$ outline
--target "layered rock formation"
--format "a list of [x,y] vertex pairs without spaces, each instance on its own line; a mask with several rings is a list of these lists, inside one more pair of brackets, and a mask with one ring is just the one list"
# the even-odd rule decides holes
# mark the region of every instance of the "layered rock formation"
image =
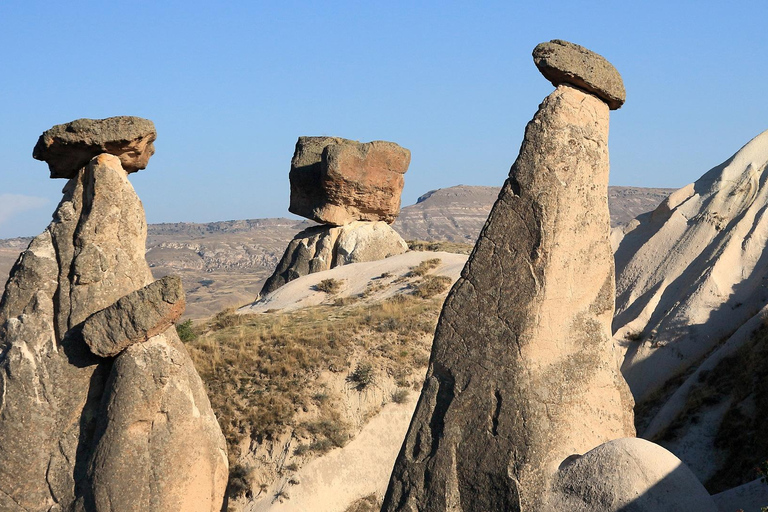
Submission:
[[[83,334],[83,325],[95,314],[115,304],[153,281],[144,257],[146,226],[143,210],[118,156],[102,153],[94,157],[69,180],[49,228],[33,240],[14,266],[0,305],[0,510],[184,510],[219,511],[228,474],[224,440],[200,381],[172,326],[165,325],[167,314],[143,320],[134,313],[143,308],[132,301],[134,312],[124,308],[119,322],[95,322],[100,328],[88,331],[92,346],[104,345],[102,337],[119,338],[119,331],[145,330],[145,335],[160,333],[117,353],[115,358],[100,357],[91,352]],[[78,155],[92,134],[69,142]],[[106,136],[123,141],[134,136],[132,132]],[[148,309],[161,311],[160,303]]]
[[768,458],[768,442],[762,432],[768,405],[765,374],[768,370],[768,334],[764,325],[768,310],[768,254],[765,249],[768,238],[768,185],[768,130],[754,138],[729,159],[706,173],[696,182],[675,192],[654,211],[641,216],[629,224],[616,252],[617,276],[617,308],[614,324],[616,342],[624,354],[622,370],[638,402],[638,433],[667,447],[685,462],[713,494],[744,483],[755,477],[753,468]]
[[297,142],[290,173],[291,195],[289,211],[325,225],[309,228],[301,232],[291,241],[275,271],[262,287],[260,297],[270,293],[286,283],[298,277],[349,263],[369,261],[403,253],[408,249],[407,244],[389,225],[396,219],[400,208],[400,197],[404,183],[403,176],[410,162],[410,152],[394,143],[379,141],[362,144],[358,142],[334,137],[300,137]]
[[632,399],[616,365],[610,335],[614,291],[612,254],[608,239],[609,219],[606,196],[609,167],[607,146],[609,107],[602,99],[563,83],[543,103],[527,127],[522,147],[462,275],[445,302],[435,336],[427,378],[407,436],[394,468],[382,510],[442,511],[447,510],[556,510],[549,502],[560,464],[570,455],[584,453],[609,440],[633,435]]
[[392,142],[376,141],[365,143],[334,137],[300,137],[297,142],[290,172],[291,196],[289,211],[296,214],[324,224],[343,225],[356,220],[394,222],[400,208],[400,198],[404,183],[404,175],[410,163],[410,151]]

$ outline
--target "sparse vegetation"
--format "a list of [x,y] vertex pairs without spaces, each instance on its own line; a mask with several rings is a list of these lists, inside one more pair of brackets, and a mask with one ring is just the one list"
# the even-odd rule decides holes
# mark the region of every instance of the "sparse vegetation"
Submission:
[[[231,310],[222,311],[207,322],[196,327],[197,337],[186,345],[198,371],[205,382],[212,405],[227,440],[231,467],[236,470],[240,441],[249,436],[254,439],[275,439],[278,434],[292,430],[300,440],[293,450],[295,456],[324,452],[347,443],[353,428],[342,420],[340,398],[315,381],[322,375],[345,371],[362,390],[373,384],[376,376],[385,375],[406,386],[421,385],[420,375],[414,378],[414,369],[422,367],[428,362],[431,340],[441,305],[439,300],[425,300],[409,295],[396,295],[390,299],[372,304],[359,302],[343,306],[324,305],[283,313],[237,315]],[[365,356],[364,361],[352,368],[349,363],[355,354]],[[233,490],[240,489],[241,476],[234,475]]]
[[406,402],[409,395],[410,394],[408,389],[401,387],[392,393],[391,398],[394,403],[402,404]]
[[359,362],[354,371],[347,377],[347,381],[359,392],[363,391],[368,387],[375,384],[375,376],[373,368],[371,364],[366,362]]
[[339,280],[331,278],[322,280],[313,287],[316,291],[320,291],[329,294],[337,294],[342,289],[343,285],[343,280]]
[[437,275],[426,275],[419,281],[412,285],[414,289],[413,294],[418,297],[424,299],[430,298],[440,294],[447,290],[451,286],[452,281],[449,277]]
[[347,508],[344,512],[378,512],[383,504],[376,494],[371,494],[356,501]]
[[407,243],[410,249],[416,251],[441,251],[462,254],[470,254],[474,246],[473,244],[444,241],[434,241],[412,240],[408,240]]
[[424,276],[431,270],[435,269],[441,264],[442,260],[439,258],[430,258],[432,259],[425,260],[420,263],[417,266],[411,267],[410,271],[406,274],[406,277],[420,277]]

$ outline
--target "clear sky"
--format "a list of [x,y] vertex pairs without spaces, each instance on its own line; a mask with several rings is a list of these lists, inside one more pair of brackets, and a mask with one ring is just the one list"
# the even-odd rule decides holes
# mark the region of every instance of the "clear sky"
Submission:
[[49,180],[47,166],[30,158],[37,136],[53,125],[77,119],[132,115],[153,119],[158,130],[157,151],[146,170],[130,176],[144,204],[149,222],[205,221],[288,216],[290,158],[298,135],[331,135],[364,141],[389,139],[413,151],[402,204],[411,204],[425,191],[461,184],[501,186],[517,154],[525,126],[552,87],[537,71],[530,56],[535,44],[559,37],[585,46],[607,57],[624,76],[628,103],[611,114],[611,184],[677,188],[693,181],[768,127],[768,45],[765,26],[768,15],[768,1],[502,1],[498,2],[330,1],[89,1],[1,0],[0,5],[0,238],[36,234],[43,230],[61,196],[64,180]]

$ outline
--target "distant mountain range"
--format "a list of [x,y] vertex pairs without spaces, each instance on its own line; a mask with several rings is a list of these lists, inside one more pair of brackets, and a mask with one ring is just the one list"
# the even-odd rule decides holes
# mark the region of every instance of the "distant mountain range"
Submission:
[[[196,318],[208,316],[227,307],[235,307],[251,302],[257,295],[264,281],[273,270],[290,240],[298,232],[310,226],[313,222],[283,218],[269,218],[202,223],[172,223],[150,224],[148,228],[147,258],[156,278],[171,274],[181,275],[187,294],[187,317]],[[499,188],[461,185],[428,192],[420,197],[416,204],[404,207],[393,227],[407,240],[443,240],[473,244],[479,233],[498,194]],[[628,187],[609,187],[609,203],[612,227],[625,223],[640,214],[652,210],[675,189]],[[0,239],[0,281],[4,281],[19,253],[25,249],[31,238]]]

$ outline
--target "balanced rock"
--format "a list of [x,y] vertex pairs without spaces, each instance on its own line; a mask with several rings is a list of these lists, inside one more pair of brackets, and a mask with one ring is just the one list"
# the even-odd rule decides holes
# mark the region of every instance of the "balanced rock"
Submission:
[[375,222],[356,221],[339,227],[325,226],[315,226],[298,233],[290,243],[273,274],[265,283],[259,295],[264,296],[291,281],[301,276],[330,269],[338,266],[354,263],[379,260],[391,256],[404,253],[409,247],[399,234],[383,221]]
[[146,168],[150,158],[154,153],[154,143],[157,134],[153,122],[143,118],[128,116],[119,116],[100,120],[88,119],[79,119],[65,124],[57,125],[46,131],[41,135],[33,151],[33,158],[48,162],[51,178],[71,178],[94,157],[103,153],[111,154],[118,157],[124,170],[130,173]]
[[719,512],[713,499],[689,468],[670,452],[655,444],[640,438],[624,438],[607,442],[580,456],[573,456],[563,463],[555,480],[553,496],[550,501],[551,510],[578,512],[676,512],[680,511]]
[[94,354],[103,357],[111,357],[117,355],[130,345],[144,341],[165,331],[179,319],[185,308],[185,300],[181,280],[178,276],[167,276],[121,298],[115,303],[89,317],[84,324],[82,332],[84,340]]
[[392,142],[376,141],[365,143],[332,137],[300,137],[297,142],[290,173],[291,195],[289,211],[321,223],[336,225],[343,225],[356,220],[394,222],[399,212],[401,194],[404,183],[404,175],[410,163],[410,151]]
[[[227,474],[226,444],[192,362],[172,327],[143,343],[127,348],[114,360],[95,356],[83,339],[82,326],[86,319],[153,281],[145,258],[146,223],[143,208],[117,155],[100,154],[79,170],[64,188],[64,196],[49,227],[31,242],[14,267],[0,302],[0,475],[0,510],[190,510],[210,512],[221,510]],[[133,481],[129,491],[115,471],[115,467],[127,468],[136,475],[156,475]],[[135,358],[146,373],[140,377],[125,379],[123,370]],[[131,412],[131,408],[143,408],[145,415],[140,421]],[[163,475],[161,485],[156,484],[157,475]]]
[[566,83],[576,86],[597,96],[607,103],[612,110],[620,108],[626,100],[626,94],[622,78],[614,66],[603,57],[579,45],[561,40],[554,40],[537,45],[533,52],[534,63],[543,75],[555,86]]
[[427,376],[406,438],[395,464],[382,511],[420,511],[555,510],[546,503],[559,466],[569,455],[585,452],[609,440],[634,435],[632,397],[619,371],[611,340],[614,288],[613,258],[609,240],[609,216],[607,203],[609,107],[601,99],[564,83],[545,99],[526,130],[522,147],[457,284],[446,299],[435,334]]

